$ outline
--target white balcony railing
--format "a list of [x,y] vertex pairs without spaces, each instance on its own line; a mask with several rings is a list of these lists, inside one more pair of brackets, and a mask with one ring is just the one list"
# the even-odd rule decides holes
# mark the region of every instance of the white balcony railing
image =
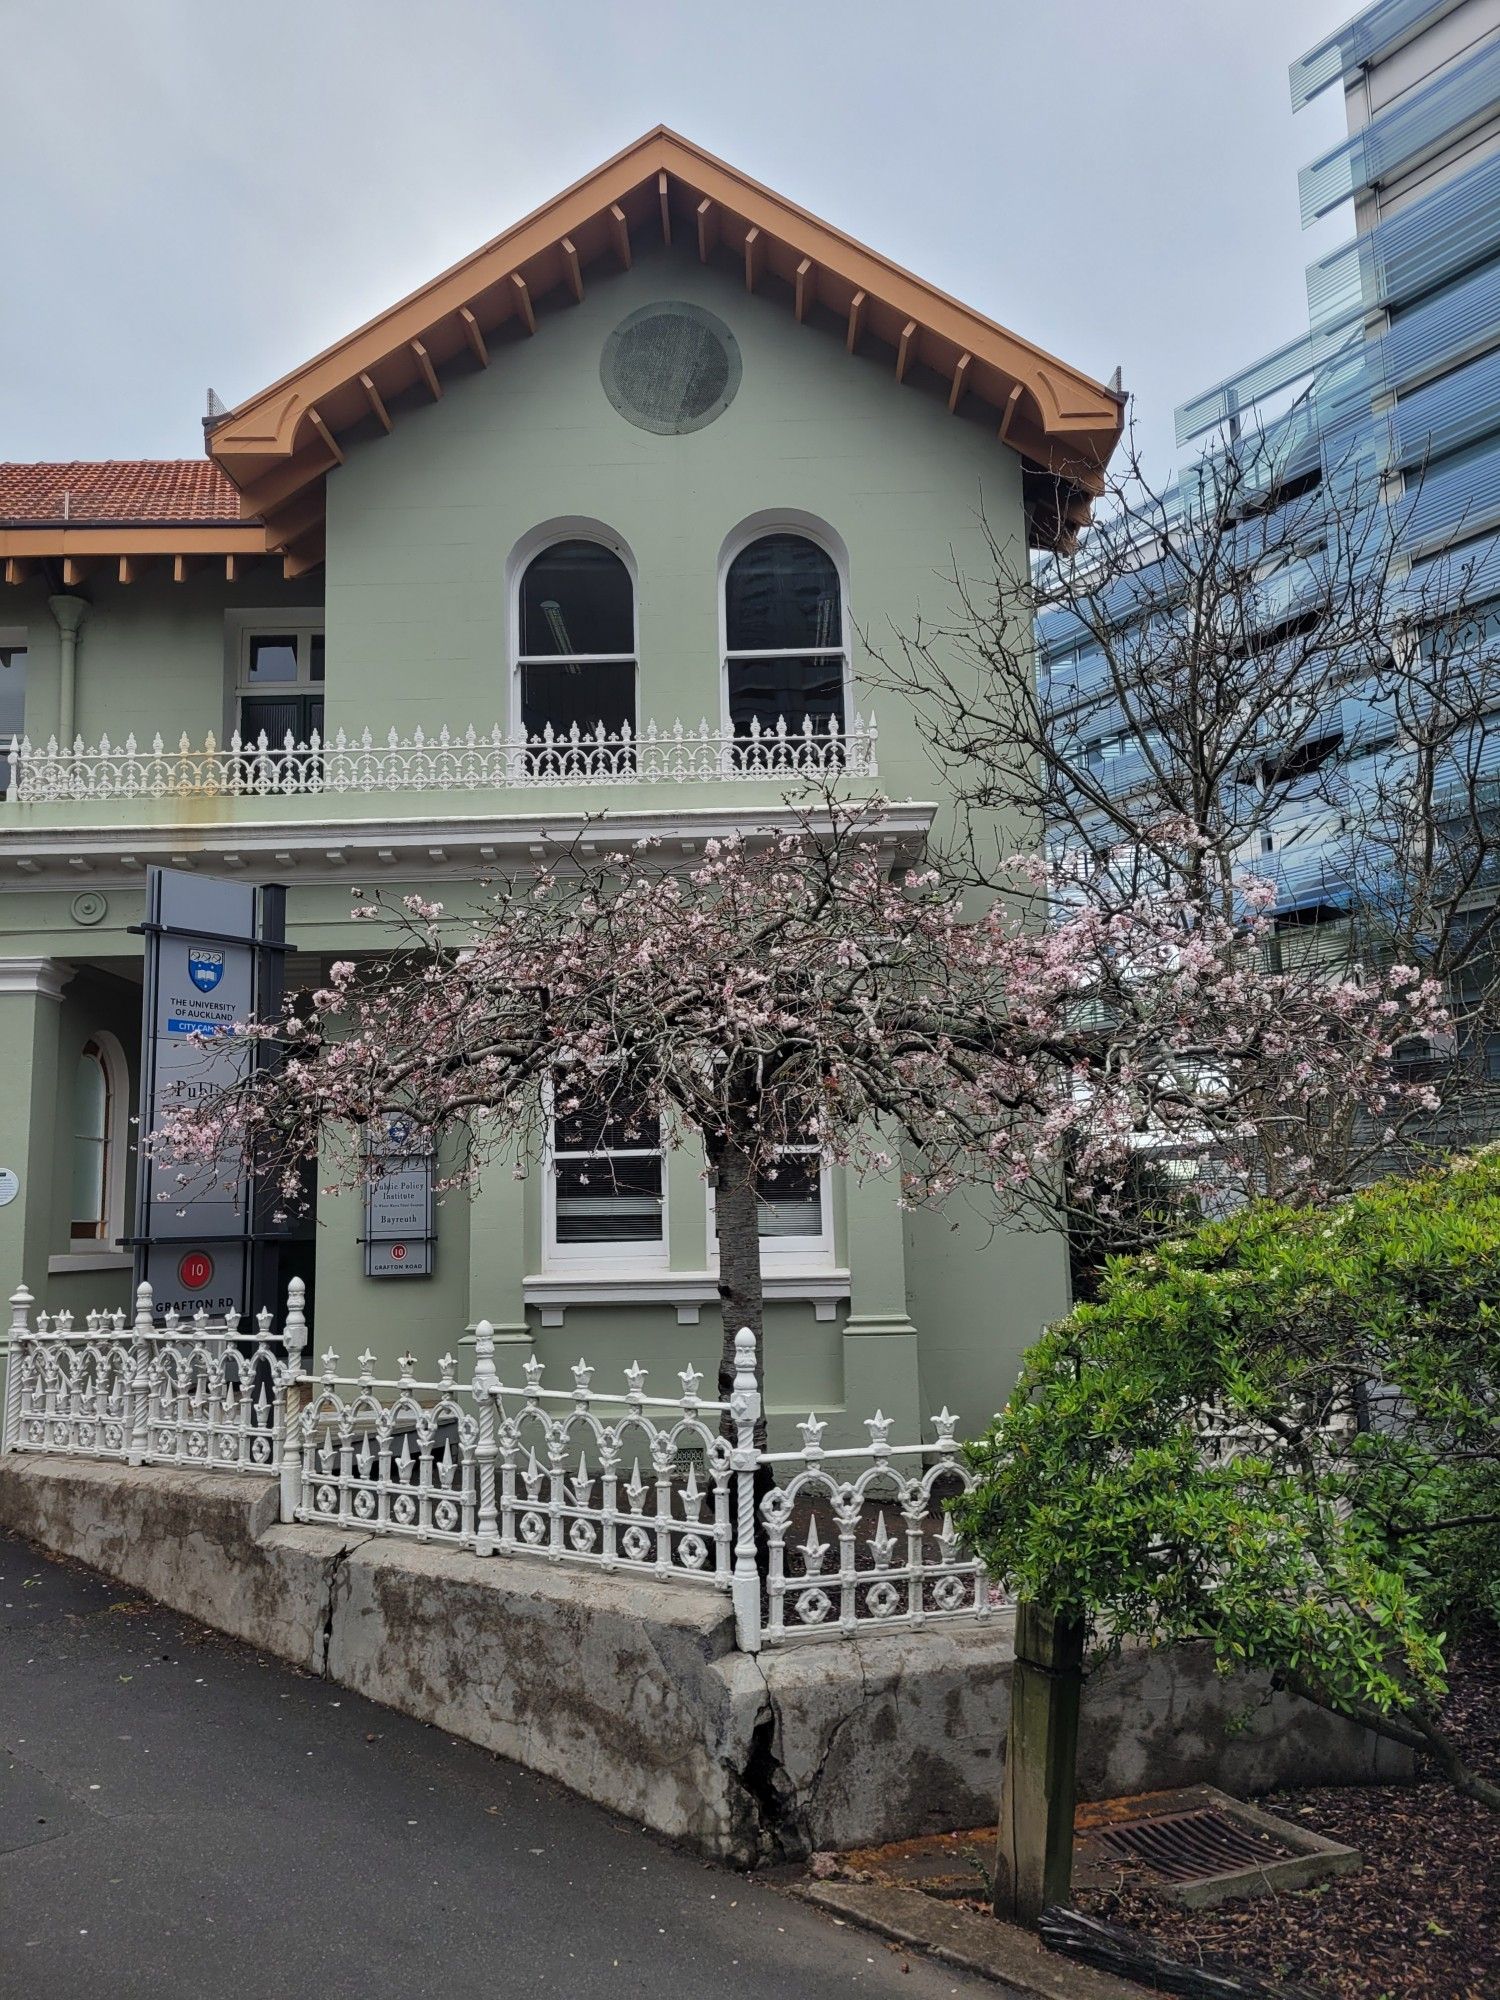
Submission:
[[211,733],[199,749],[184,734],[171,750],[159,734],[143,749],[132,735],[116,746],[105,736],[93,747],[10,740],[11,798],[21,803],[225,795],[261,797],[388,792],[470,792],[512,787],[543,788],[620,784],[664,784],[877,775],[875,718],[855,717],[852,728],[777,725],[741,733],[707,724],[631,730],[510,735],[501,731],[396,735],[378,743],[368,729],[354,739],[345,734],[272,745],[264,733],[251,742],[234,733],[222,748]]

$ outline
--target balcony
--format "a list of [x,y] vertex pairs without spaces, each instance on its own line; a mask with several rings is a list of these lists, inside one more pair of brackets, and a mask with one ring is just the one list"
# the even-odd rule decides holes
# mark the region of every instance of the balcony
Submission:
[[756,839],[824,824],[836,799],[870,815],[870,836],[902,866],[923,853],[935,807],[917,800],[894,804],[879,795],[875,719],[856,716],[852,727],[656,727],[516,735],[502,729],[319,736],[295,740],[162,741],[58,745],[11,739],[12,781],[0,800],[0,889],[87,885],[80,923],[98,923],[113,904],[98,891],[138,884],[148,864],[237,872],[312,887],[356,880],[472,880],[576,845],[585,853],[604,852],[612,842],[664,841],[685,855],[728,833]]
[[353,739],[341,730],[325,741],[314,731],[307,742],[243,740],[236,731],[221,748],[212,734],[197,748],[183,735],[171,750],[158,733],[147,748],[130,735],[118,746],[104,736],[94,748],[10,740],[11,806],[58,802],[274,799],[386,794],[473,794],[500,791],[876,778],[877,725],[873,716],[855,718],[852,728],[801,726],[752,727],[745,733],[712,726],[629,729],[529,736],[442,730],[376,740],[368,729]]

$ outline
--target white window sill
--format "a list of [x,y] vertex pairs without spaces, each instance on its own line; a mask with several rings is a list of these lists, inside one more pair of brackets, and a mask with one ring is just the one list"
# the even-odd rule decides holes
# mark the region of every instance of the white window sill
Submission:
[[[542,1327],[563,1326],[567,1307],[602,1304],[650,1304],[673,1305],[679,1325],[698,1325],[704,1306],[716,1306],[719,1298],[717,1275],[711,1272],[631,1272],[616,1266],[612,1270],[532,1273],[523,1280],[524,1303],[538,1308]],[[849,1270],[825,1267],[795,1271],[770,1268],[762,1273],[766,1303],[811,1302],[816,1320],[834,1321],[837,1305],[850,1299]]]
[[102,1249],[49,1255],[47,1267],[49,1274],[57,1275],[130,1271],[133,1267],[133,1255],[129,1252]]

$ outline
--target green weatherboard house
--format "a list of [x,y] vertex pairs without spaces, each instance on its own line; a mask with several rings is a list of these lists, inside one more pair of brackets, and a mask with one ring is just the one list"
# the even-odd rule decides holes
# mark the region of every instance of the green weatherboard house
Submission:
[[[1063,545],[1083,519],[1122,420],[1114,394],[660,128],[470,258],[237,408],[209,415],[203,460],[0,466],[0,745],[0,893],[0,1281],[74,1314],[129,1303],[145,907],[148,865],[285,888],[289,986],[315,985],[328,961],[380,946],[350,915],[351,887],[416,890],[454,905],[493,869],[542,856],[602,812],[619,834],[659,831],[689,855],[713,832],[786,820],[806,775],[837,759],[849,791],[884,797],[892,864],[914,857],[943,806],[913,718],[883,705],[876,739],[861,639],[947,608],[944,572],[985,563],[980,515],[1018,547]],[[583,1352],[600,1367],[711,1368],[718,1349],[713,1235],[700,1159],[638,1160],[607,1194],[560,1152],[549,1168],[438,1203],[430,1276],[368,1276],[362,1201],[320,1197],[316,1230],[285,1257],[310,1284],[315,1349],[374,1350],[384,1374],[408,1347],[424,1373],[483,1316],[557,1370]],[[975,1424],[1004,1397],[1022,1348],[1066,1301],[1062,1246],[1035,1233],[994,1233],[977,1212],[901,1215],[893,1184],[853,1184],[811,1162],[767,1207],[767,1389],[773,1414],[884,1409],[901,1437],[944,1402]],[[182,1274],[185,1298],[212,1282],[198,1261]]]

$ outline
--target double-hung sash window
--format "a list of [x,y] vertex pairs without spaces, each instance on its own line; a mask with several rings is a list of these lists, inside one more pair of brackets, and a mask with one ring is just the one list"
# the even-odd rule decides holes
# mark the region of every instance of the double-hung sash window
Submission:
[[[761,1168],[756,1181],[759,1238],[763,1260],[784,1260],[810,1265],[831,1259],[834,1248],[828,1172],[819,1147],[792,1147],[779,1150],[773,1165]],[[710,1195],[712,1234],[717,1245],[717,1221]]]
[[252,628],[241,634],[237,697],[236,725],[244,743],[253,747],[263,731],[271,749],[282,748],[289,733],[295,746],[309,744],[313,732],[323,735],[325,647],[322,627],[290,620],[274,627]]
[[608,737],[636,727],[636,652],[634,584],[625,562],[612,550],[595,541],[578,538],[554,542],[531,560],[520,578],[517,665],[521,727],[528,738],[568,736],[575,726],[581,734],[593,735],[601,726]]
[[665,1204],[660,1130],[657,1119],[636,1114],[614,1103],[575,1102],[573,1094],[560,1085],[552,1136],[549,1249],[555,1261],[607,1261],[620,1258],[659,1260],[665,1253]]
[[808,720],[817,734],[847,727],[845,695],[848,667],[843,594],[837,565],[824,549],[804,535],[778,531],[751,542],[731,562],[726,575],[724,615],[728,715],[736,736],[750,735],[753,725],[773,732],[783,719],[788,731],[801,732]]
[[791,1251],[823,1246],[825,1235],[825,1171],[819,1151],[814,1148],[786,1149],[779,1154],[773,1167],[762,1170],[757,1182],[758,1232],[764,1246]]

